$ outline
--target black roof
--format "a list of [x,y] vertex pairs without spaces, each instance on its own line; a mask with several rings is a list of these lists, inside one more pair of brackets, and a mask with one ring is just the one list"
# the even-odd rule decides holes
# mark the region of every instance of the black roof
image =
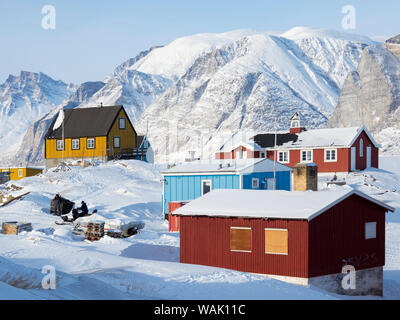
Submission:
[[[265,134],[259,134],[253,137],[254,142],[261,147],[264,148],[274,147],[275,145],[275,134],[273,133],[269,133]],[[286,133],[278,133],[277,136],[277,144],[278,146],[288,142],[296,142],[298,138],[298,135],[294,134]]]
[[[64,137],[68,138],[91,137],[106,136],[111,128],[115,120],[123,106],[101,106],[103,107],[84,108],[68,109],[64,110]],[[54,119],[45,136],[46,139],[62,139],[62,126],[53,131],[53,127],[57,119],[58,114]]]

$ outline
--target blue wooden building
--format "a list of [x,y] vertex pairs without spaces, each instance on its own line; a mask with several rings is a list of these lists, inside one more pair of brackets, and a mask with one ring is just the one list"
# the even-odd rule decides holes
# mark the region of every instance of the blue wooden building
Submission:
[[[272,190],[274,187],[274,161],[267,159],[238,159],[234,160],[209,160],[197,161],[178,165],[166,171],[162,172],[163,180],[163,212],[165,216],[175,209],[190,201],[203,195],[214,189],[241,189]],[[292,168],[276,162],[275,166],[276,172],[276,190],[291,190],[291,174]]]

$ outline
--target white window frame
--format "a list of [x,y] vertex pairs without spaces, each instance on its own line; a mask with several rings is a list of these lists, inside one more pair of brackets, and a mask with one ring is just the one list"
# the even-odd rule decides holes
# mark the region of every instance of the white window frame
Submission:
[[239,252],[252,253],[253,246],[252,245],[252,239],[253,241],[252,234],[252,228],[250,227],[232,227],[231,225],[230,230],[234,229],[245,230],[250,230],[251,232],[251,249],[250,251],[246,250],[234,250],[230,249],[230,252]]
[[239,150],[236,150],[236,157],[234,158],[239,159],[243,159],[244,157],[244,153],[243,149],[240,148]]
[[206,179],[202,180],[201,181],[201,192],[202,196],[204,195],[203,192],[203,186],[204,182],[209,182],[210,184],[210,193],[212,190],[212,180]]
[[[300,151],[300,157],[301,163],[308,163],[313,162],[313,150],[311,149],[305,149]],[[309,151],[311,154],[311,159],[309,160],[307,159],[308,153]],[[306,160],[303,160],[303,152],[306,152]]]
[[[86,144],[87,149],[95,149],[95,138],[87,138],[87,146]],[[91,141],[94,143],[89,143],[89,141]],[[94,146],[91,146],[92,145]]]
[[376,239],[377,235],[377,222],[366,222],[365,225],[365,239],[367,240],[372,239]]
[[18,169],[18,177],[23,177],[23,169]]
[[[264,228],[264,242],[265,240],[265,231],[269,230],[274,231],[286,231],[287,235],[287,241],[289,242],[288,230],[289,229],[272,228]],[[265,254],[276,255],[289,255],[289,243],[288,244],[287,242],[288,249],[288,253],[279,253],[265,252]],[[265,243],[264,245],[264,251],[265,249]]]
[[[71,142],[71,149],[74,150],[80,150],[80,139],[72,139]],[[77,146],[76,148],[76,144],[77,142]]]
[[[324,149],[324,162],[337,162],[338,157],[337,150],[336,148],[326,148],[328,149]],[[332,158],[332,151],[335,151],[335,158],[333,161]],[[327,154],[328,150],[330,153],[330,158],[328,161],[327,157]]]
[[[113,148],[120,148],[120,136],[114,136],[113,139]],[[116,146],[116,142],[115,144],[116,138],[118,141],[118,146]]]
[[[64,149],[64,140],[56,140],[56,150],[59,151],[63,151]],[[62,145],[60,148],[60,144]]]
[[259,189],[259,179],[257,178],[252,178],[252,189]]
[[[290,151],[287,150],[285,151],[280,150],[282,151],[277,151],[277,162],[284,163],[290,163]],[[280,154],[281,154],[285,155],[283,154],[287,153],[287,161],[284,160],[285,157],[283,155],[283,161],[280,161],[279,158],[280,158]]]
[[359,148],[360,150],[359,151],[360,157],[364,157],[364,151],[363,153],[364,146],[364,142],[362,138],[360,139]]
[[[119,129],[126,129],[126,119],[124,118],[119,118]],[[123,123],[123,126],[120,125]],[[120,121],[123,120],[122,122]]]

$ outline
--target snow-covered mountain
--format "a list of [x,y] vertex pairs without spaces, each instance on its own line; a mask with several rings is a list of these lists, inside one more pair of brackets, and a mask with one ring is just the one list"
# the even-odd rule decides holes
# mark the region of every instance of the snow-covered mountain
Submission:
[[400,151],[400,35],[387,41],[383,44],[370,46],[364,50],[360,63],[357,69],[349,74],[343,86],[339,99],[337,108],[329,120],[328,126],[332,127],[349,126],[353,126],[364,124],[372,131],[377,141],[382,144],[381,152],[392,154],[398,154]]
[[305,117],[306,125],[313,128],[324,126],[328,118],[335,108],[341,87],[348,72],[356,69],[364,48],[374,42],[369,39],[343,33],[303,28],[296,28],[280,36],[272,35],[267,32],[243,30],[219,34],[202,34],[179,39],[164,47],[155,50],[131,67],[143,72],[156,74],[175,81],[173,85],[164,92],[162,96],[146,109],[136,124],[136,128],[142,132],[148,128],[150,140],[157,154],[170,153],[170,158],[178,157],[183,150],[196,150],[205,155],[200,149],[205,146],[212,153],[223,138],[239,130],[248,130],[263,131],[275,129],[288,129],[288,118],[296,111],[301,111]]
[[16,151],[27,129],[35,119],[48,112],[71,95],[75,88],[72,84],[67,84],[61,81],[57,81],[42,73],[37,73],[22,71],[19,76],[10,75],[6,81],[0,85],[0,153],[3,158],[10,156]]
[[[368,38],[340,32],[298,27],[278,36],[265,31],[239,30],[218,34],[201,34],[180,38],[163,47],[153,47],[118,66],[104,81],[104,86],[80,102],[79,107],[94,107],[101,103],[105,105],[124,104],[139,134],[147,132],[152,145],[156,152],[156,159],[161,160],[162,153],[175,153],[179,157],[186,157],[186,150],[199,150],[207,145],[210,150],[220,142],[222,136],[242,130],[258,130],[287,129],[288,119],[295,111],[301,111],[305,117],[307,126],[314,128],[324,126],[336,106],[340,90],[348,72],[356,69],[365,47],[375,43]],[[39,139],[31,139],[36,129],[32,127],[23,140],[33,142],[31,147],[25,144],[21,149],[18,158],[36,162],[40,160],[37,151],[35,156],[33,150],[39,148]],[[47,114],[42,114],[42,121],[52,119],[60,105]],[[49,122],[39,122],[35,125],[43,134]]]

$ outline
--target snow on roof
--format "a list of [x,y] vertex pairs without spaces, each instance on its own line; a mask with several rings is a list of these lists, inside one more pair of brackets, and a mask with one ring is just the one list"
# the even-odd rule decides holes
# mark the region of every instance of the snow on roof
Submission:
[[[364,130],[367,135],[375,147],[380,147],[373,138],[365,126],[359,127],[335,128],[311,129],[297,134],[297,140],[291,138],[292,135],[287,132],[278,136],[278,149],[296,148],[329,147],[350,147],[361,132]],[[261,134],[248,138],[248,135],[240,135],[236,134],[221,147],[220,151],[231,151],[235,148],[241,145],[245,146],[247,145],[251,147],[254,145],[253,150],[263,149],[259,144],[263,145],[262,140],[274,135],[273,133]],[[261,137],[259,143],[255,143],[254,140],[257,137]],[[268,146],[267,149],[276,149],[272,146]],[[287,142],[282,142],[286,140]]]
[[395,209],[354,189],[348,187],[341,190],[312,192],[314,191],[295,191],[249,190],[221,189],[212,191],[201,197],[190,202],[184,206],[174,211],[172,214],[176,215],[193,216],[221,216],[234,217],[257,218],[271,218],[311,220],[333,206],[351,195],[356,194],[373,202],[391,211]]
[[219,150],[221,152],[229,152],[241,146],[244,146],[249,149],[254,151],[255,150],[262,150],[262,149],[258,144],[253,141],[251,141],[251,139],[255,134],[255,132],[250,131],[252,132],[238,132],[234,134],[225,141]]
[[299,133],[297,141],[293,142],[292,141],[282,144],[279,148],[287,148],[310,147],[321,147],[350,146],[355,137],[361,132],[362,127],[352,127],[348,128],[333,128],[315,129]]
[[[274,161],[267,159],[228,159],[224,160],[202,160],[194,161],[189,163],[179,164],[176,166],[161,173],[164,175],[173,174],[198,173],[213,173],[230,172],[239,173],[262,172],[272,172],[274,169]],[[276,162],[276,171],[290,171],[293,169],[289,167]]]

